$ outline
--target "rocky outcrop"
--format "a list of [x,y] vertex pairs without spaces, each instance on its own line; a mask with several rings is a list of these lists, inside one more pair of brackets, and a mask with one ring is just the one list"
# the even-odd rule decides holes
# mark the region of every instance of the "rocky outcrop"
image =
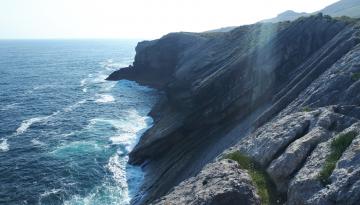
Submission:
[[127,79],[136,81],[141,84],[150,85],[157,88],[161,88],[170,82],[178,61],[181,57],[182,51],[190,47],[196,46],[206,39],[193,33],[171,33],[158,40],[152,41],[144,41],[139,43],[136,48],[136,52],[137,54],[135,58],[134,64],[115,72],[108,76],[107,80],[116,80]]
[[[330,143],[342,133],[347,133],[351,131],[355,131],[360,134],[359,129],[360,115],[356,112],[352,112],[352,116],[347,115],[348,112],[337,112],[340,110],[359,110],[360,107],[354,106],[331,106],[333,107],[320,108],[310,112],[300,112],[277,118],[260,128],[252,134],[244,138],[235,146],[227,150],[225,154],[238,151],[251,157],[262,165],[274,182],[278,192],[285,194],[287,197],[288,204],[357,204],[357,198],[360,194],[357,185],[360,181],[360,177],[356,170],[360,170],[360,165],[355,156],[360,154],[360,149],[354,150],[357,145],[360,135],[358,135],[339,161],[331,176],[331,184],[325,187],[319,178],[319,174],[324,165],[326,158],[330,152]],[[342,160],[346,160],[347,168],[341,167]],[[348,193],[350,189],[351,193],[344,197],[343,193]],[[305,123],[308,128],[302,129]],[[345,202],[341,197],[346,198]],[[347,153],[352,156],[347,156]],[[350,198],[353,198],[350,203]]]
[[[198,194],[203,187],[198,184],[204,175],[217,177],[221,166],[228,170],[228,166],[219,155],[236,151],[250,157],[260,164],[272,179],[279,193],[286,196],[289,204],[301,197],[303,203],[315,202],[325,204],[330,200],[337,200],[340,204],[342,196],[350,200],[357,192],[357,174],[341,188],[337,183],[337,190],[323,194],[325,189],[316,177],[316,171],[302,182],[296,180],[311,167],[321,168],[321,161],[327,157],[328,144],[340,133],[357,123],[359,119],[360,90],[360,42],[359,25],[345,19],[334,19],[320,14],[290,22],[247,25],[224,33],[180,33],[170,34],[158,40],[139,43],[135,60],[133,65],[113,73],[108,79],[115,80],[128,79],[160,89],[164,93],[162,98],[150,113],[154,120],[154,126],[143,135],[139,143],[130,154],[130,163],[141,165],[147,175],[140,194],[133,200],[132,204],[149,204],[155,200],[159,203],[182,204],[177,200],[196,200],[200,204],[206,204],[215,195],[231,197],[224,192],[237,193],[231,183],[234,170],[223,172],[228,176],[222,185],[229,188],[220,191],[217,184],[209,186],[199,199],[196,194],[185,192],[190,188]],[[302,187],[319,192],[296,191]],[[359,165],[355,159],[351,169]],[[237,183],[242,183],[245,178],[241,177]],[[189,195],[189,198],[181,198],[183,194]],[[240,169],[235,173],[246,173]],[[341,194],[347,189],[349,194]]]
[[260,201],[259,197],[256,193],[255,187],[252,184],[250,176],[245,171],[241,170],[239,166],[235,161],[229,160],[222,160],[208,165],[196,176],[186,180],[172,190],[169,194],[153,203],[153,204],[162,205],[178,204],[197,205],[205,204],[212,205],[219,205],[226,204],[230,205],[234,204],[253,205],[259,205]]
[[[324,161],[330,152],[330,146],[331,140],[319,144],[316,148],[309,156],[309,158],[304,165],[290,182],[288,194],[288,204],[354,204],[352,205],[358,204],[360,193],[359,185],[360,181],[359,168],[359,159],[355,159],[360,157],[360,150],[358,149],[360,136],[357,136],[356,138],[347,150],[343,154],[331,176],[331,184],[324,186],[319,180],[319,174],[324,165]],[[342,133],[346,133],[352,130],[356,130],[359,134],[359,123],[357,123],[347,129]]]

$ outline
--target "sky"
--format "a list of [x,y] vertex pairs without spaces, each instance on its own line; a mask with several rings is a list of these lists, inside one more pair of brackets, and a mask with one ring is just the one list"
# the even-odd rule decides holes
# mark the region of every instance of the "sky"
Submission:
[[74,38],[116,38],[151,39],[158,38],[167,33],[181,31],[199,32],[229,26],[236,26],[254,23],[261,20],[273,17],[286,10],[293,10],[299,12],[314,12],[339,0],[0,0],[0,39],[25,39]]

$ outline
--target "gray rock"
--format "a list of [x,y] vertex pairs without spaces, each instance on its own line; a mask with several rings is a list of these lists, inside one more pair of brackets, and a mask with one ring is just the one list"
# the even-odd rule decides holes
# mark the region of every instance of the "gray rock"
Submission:
[[308,158],[305,164],[291,181],[289,187],[287,195],[288,199],[287,204],[292,205],[301,205],[306,204],[306,201],[316,192],[322,189],[322,185],[318,179],[318,176],[325,161],[327,156],[330,152],[330,142],[325,142],[319,144]]
[[302,113],[297,113],[290,115],[284,117],[274,121],[258,129],[254,134],[250,135],[242,140],[235,149],[251,157],[262,165],[267,166],[281,151],[286,149],[290,143],[303,136],[307,133],[310,126],[310,123],[315,117],[316,112],[307,113],[306,111]]
[[[357,137],[343,154],[339,161],[338,161],[335,169],[330,177],[332,183],[323,187],[318,178],[327,156],[330,154],[330,144],[335,138],[335,137],[323,143],[319,144],[304,165],[292,180],[289,186],[288,197],[288,204],[354,204],[358,204],[360,193],[359,185],[360,175],[360,168],[359,164],[360,162],[359,135]],[[356,123],[342,132],[345,133],[355,130],[359,133],[360,123]]]
[[359,136],[345,152],[339,161],[331,177],[332,184],[325,186],[320,182],[319,175],[326,159],[330,153],[330,143],[340,134],[355,130],[359,133],[359,120],[352,117],[357,116],[357,106],[328,106],[330,107],[321,108],[308,112],[299,112],[288,115],[278,116],[270,122],[259,128],[255,132],[240,140],[238,144],[225,151],[223,155],[237,151],[249,156],[262,165],[272,179],[277,188],[278,193],[287,195],[287,204],[295,205],[306,204],[356,204],[359,194],[360,155],[359,142]]
[[260,205],[260,200],[252,183],[250,177],[247,172],[241,169],[235,161],[225,159],[220,161],[209,164],[196,176],[184,181],[174,188],[170,193],[153,203],[155,205],[238,205]]
[[276,184],[278,191],[286,193],[288,189],[288,185],[289,181],[294,173],[301,167],[308,156],[319,142],[327,140],[331,136],[329,132],[324,129],[320,127],[315,127],[317,128],[312,129],[309,133],[297,140],[292,143],[286,148],[285,152],[281,154],[278,158],[272,161],[270,165],[267,169],[267,171],[272,178]]

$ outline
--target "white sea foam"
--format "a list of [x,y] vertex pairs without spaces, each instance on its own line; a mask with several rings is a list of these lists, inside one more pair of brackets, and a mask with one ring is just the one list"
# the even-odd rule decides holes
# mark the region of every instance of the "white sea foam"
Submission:
[[32,139],[31,141],[34,146],[45,146],[46,144],[45,143],[40,141],[37,139]]
[[113,155],[115,156],[110,157],[109,161],[106,167],[112,174],[112,178],[117,183],[113,186],[112,183],[109,183],[109,179],[105,178],[104,182],[100,185],[94,188],[88,195],[84,196],[74,195],[70,200],[65,202],[64,205],[83,204],[111,204],[124,205],[128,205],[130,202],[129,190],[127,180],[128,179],[126,170],[127,158],[121,158],[117,155]]
[[7,143],[7,139],[2,138],[1,140],[0,147],[0,151],[3,152],[7,152],[9,149],[9,144]]
[[110,137],[110,142],[111,140],[112,144],[120,144],[124,146],[125,146],[126,150],[129,152],[132,146],[134,140],[133,140],[135,133],[122,133],[121,135],[117,135],[117,136]]
[[[127,164],[128,158],[127,154],[136,143],[140,135],[148,128],[152,125],[152,119],[141,114],[136,109],[125,111],[123,118],[116,119],[96,118],[90,120],[88,126],[84,129],[96,130],[105,126],[111,125],[118,134],[110,139],[114,144],[120,145],[116,153],[110,157],[108,163],[105,167],[110,171],[111,175],[105,177],[101,184],[95,187],[86,196],[76,195],[72,196],[68,201],[64,202],[65,205],[86,204],[109,204],[128,205],[130,201],[136,194],[143,180],[143,174],[140,168],[131,166]],[[57,156],[69,157],[65,153],[71,153],[83,151],[84,152],[94,153],[96,151],[89,146],[97,143],[92,141],[89,145],[80,149],[81,146],[72,144],[71,149],[68,146],[57,149]],[[106,149],[104,146],[100,146],[98,151]]]
[[108,60],[104,62],[101,62],[100,65],[104,68],[109,71],[113,71],[118,69],[124,67],[128,66],[129,64],[132,60],[130,61],[127,62],[129,63],[123,62],[114,62],[113,58]]
[[94,101],[97,103],[110,103],[115,101],[114,97],[112,95],[106,94],[98,94],[99,98]]
[[152,124],[152,118],[145,116],[140,116],[139,113],[134,110],[130,110],[129,112],[128,110],[127,118],[123,121],[117,125],[117,129],[119,129],[120,133],[110,138],[113,144],[122,144],[129,153],[131,150],[135,145],[139,138]]
[[82,87],[86,85],[86,79],[82,79],[80,82],[80,86]]
[[78,132],[76,131],[68,133],[66,133],[62,134],[61,136],[66,138],[67,137],[74,135]]
[[41,85],[35,86],[34,85],[33,90],[42,90],[53,87],[55,85],[51,85],[47,84],[45,85]]
[[4,111],[17,108],[19,104],[20,103],[11,103],[13,104],[9,104],[4,106],[0,108],[0,110]]
[[38,117],[29,119],[22,122],[21,125],[17,128],[16,133],[18,135],[23,134],[33,123],[40,122],[44,120],[48,119],[49,116],[45,116],[47,117]]
[[[24,120],[16,130],[15,135],[19,135],[25,133],[29,128],[32,124],[42,122],[47,121],[51,118],[59,114],[60,112],[61,111],[56,111],[50,115],[46,116],[35,117],[30,119]],[[86,101],[85,99],[78,102],[63,109],[64,112],[69,112],[81,106],[81,104],[82,104],[86,103],[87,99]]]
[[75,109],[79,107],[83,104],[86,103],[87,100],[85,99],[80,101],[79,101],[74,104],[67,107],[63,109],[65,112],[69,112],[74,110]]
[[89,120],[90,123],[89,124],[90,126],[94,125],[98,123],[104,123],[109,124],[116,128],[116,129],[120,129],[121,127],[121,120],[106,119],[100,118],[94,118]]
[[91,80],[91,82],[97,84],[107,82],[105,79],[106,79],[108,75],[107,75],[103,73],[98,73],[98,75],[94,78]]
[[85,94],[87,92],[87,88],[83,88],[82,90]]
[[[105,177],[103,182],[99,185],[93,188],[90,193],[84,196],[76,195],[73,196],[68,200],[64,202],[64,205],[92,204],[107,204],[128,205],[131,199],[129,194],[129,190],[127,172],[127,165],[128,157],[121,158],[116,154],[111,156],[106,167],[110,172],[112,176]],[[143,176],[140,172],[137,176]],[[113,181],[117,182],[114,185]]]
[[60,113],[59,111],[58,111],[48,116],[37,117],[26,120],[25,119],[17,129],[15,134],[18,135],[22,134],[27,131],[27,130],[32,124],[48,120],[50,118]]
[[116,82],[106,82],[102,84],[101,85],[101,90],[99,91],[104,92],[109,92],[116,84]]
[[66,144],[65,143],[58,146],[52,151],[49,153],[51,154],[58,158],[63,159],[74,156],[75,155],[86,155],[90,154],[101,153],[106,147],[103,145],[99,144],[95,141],[76,141]]
[[53,194],[57,194],[59,192],[63,190],[61,189],[50,189],[52,190],[48,190],[41,194],[40,195],[39,200],[41,204],[42,199],[49,196]]
[[127,157],[120,159],[118,155],[116,153],[114,156],[110,157],[107,167],[113,175],[114,180],[118,183],[118,185],[124,189],[127,189],[128,187],[127,181],[126,178],[126,165],[128,158],[129,157]]

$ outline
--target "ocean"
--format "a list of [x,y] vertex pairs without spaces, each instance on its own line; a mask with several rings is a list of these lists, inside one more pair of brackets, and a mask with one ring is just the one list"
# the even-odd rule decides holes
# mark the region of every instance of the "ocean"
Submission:
[[1,40],[0,45],[0,204],[51,204],[82,205],[127,204],[136,193],[143,180],[141,169],[127,164],[128,154],[138,141],[140,135],[152,125],[152,119],[147,115],[158,97],[157,91],[130,81],[109,82],[104,79],[113,71],[132,63],[137,41],[123,40]]

